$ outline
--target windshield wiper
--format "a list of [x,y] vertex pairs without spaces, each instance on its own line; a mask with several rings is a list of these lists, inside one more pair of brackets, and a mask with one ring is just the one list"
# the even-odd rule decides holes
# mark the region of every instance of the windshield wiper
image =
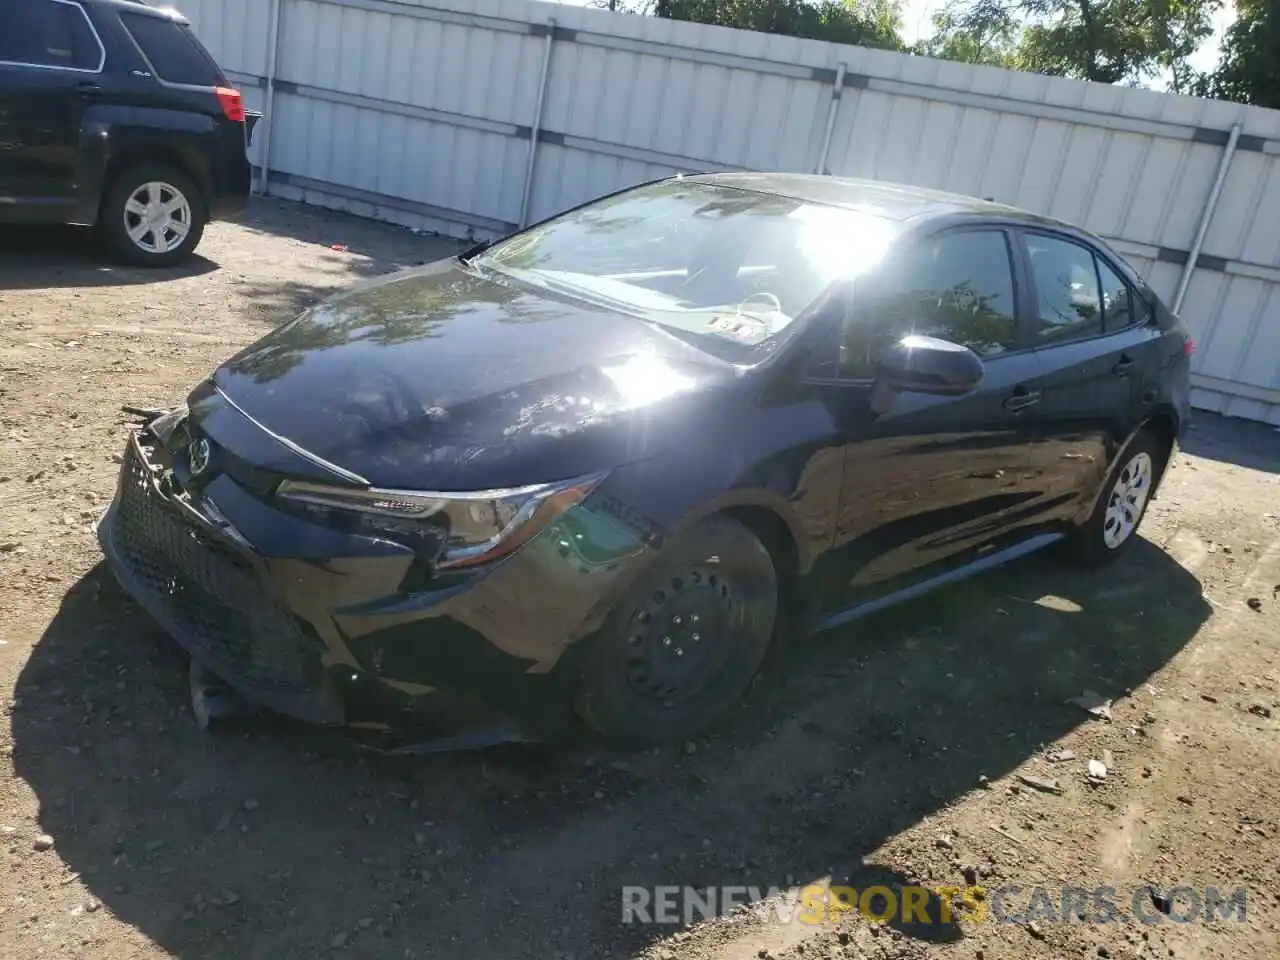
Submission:
[[643,320],[650,320],[643,310],[635,305],[592,289],[588,289],[556,279],[538,271],[508,268],[507,272],[518,279],[574,299],[582,300],[597,306],[616,311]]
[[459,253],[456,258],[460,262],[465,264],[492,246],[494,241],[490,240],[484,240],[476,243]]

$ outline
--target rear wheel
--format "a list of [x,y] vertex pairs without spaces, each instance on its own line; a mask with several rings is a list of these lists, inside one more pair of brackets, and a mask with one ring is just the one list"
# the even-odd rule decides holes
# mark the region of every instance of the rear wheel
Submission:
[[1106,485],[1088,521],[1073,532],[1071,545],[1076,558],[1087,566],[1099,566],[1117,557],[1131,546],[1148,505],[1164,460],[1159,441],[1150,431],[1144,430],[1121,453],[1106,481]]
[[635,747],[693,736],[731,708],[742,696],[760,665],[772,636],[778,603],[777,574],[767,549],[745,526],[730,518],[718,515],[700,522],[664,549],[663,554],[626,600],[616,606],[597,637],[585,667],[579,708],[584,717],[607,739]]
[[195,186],[187,176],[175,168],[161,164],[148,164],[125,170],[113,179],[104,198],[99,225],[105,240],[120,257],[136,265],[158,267],[171,266],[186,260],[200,241],[206,220],[202,199]]

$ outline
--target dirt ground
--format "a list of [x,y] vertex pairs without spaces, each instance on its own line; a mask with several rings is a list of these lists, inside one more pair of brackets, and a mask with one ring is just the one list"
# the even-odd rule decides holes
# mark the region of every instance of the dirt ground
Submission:
[[[727,732],[694,743],[632,756],[527,747],[393,761],[361,752],[338,735],[264,717],[200,734],[191,718],[176,648],[118,589],[102,566],[90,525],[110,498],[126,426],[120,404],[164,405],[180,397],[217,362],[330,289],[451,251],[443,241],[293,205],[262,202],[242,225],[213,225],[193,267],[165,275],[118,269],[101,258],[90,240],[68,231],[0,236],[0,740],[0,958],[532,958],[853,958],[1280,957],[1280,432],[1261,426],[1200,415],[1129,560],[1102,573],[1081,576],[1044,555],[779,653]],[[784,923],[748,912],[677,925],[622,923],[623,887],[742,885],[785,888],[827,878],[853,885],[984,885],[986,921],[879,924],[850,912],[837,924]],[[1083,922],[1054,908],[1062,888],[1111,886],[1122,918],[1136,905],[1158,922]],[[1195,900],[1210,886],[1247,890],[1245,919],[1194,919]],[[1113,700],[1109,721],[1068,702],[1088,689]],[[1162,914],[1142,885],[1188,886]],[[1088,760],[1109,761],[1105,781],[1087,782]],[[1050,891],[1033,916],[1020,916],[1037,886]],[[1017,780],[1020,775],[1056,779],[1057,793]]]

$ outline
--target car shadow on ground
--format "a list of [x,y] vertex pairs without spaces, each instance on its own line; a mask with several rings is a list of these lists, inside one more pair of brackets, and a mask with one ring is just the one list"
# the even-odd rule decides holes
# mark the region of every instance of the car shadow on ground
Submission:
[[273,239],[272,250],[280,254],[278,240],[288,244],[282,256],[308,263],[313,268],[304,280],[265,277],[254,271],[242,272],[230,257],[228,282],[239,298],[241,314],[271,328],[354,283],[432,262],[459,253],[462,244],[446,238],[413,233],[351,215],[287,201],[255,198],[240,222],[241,231],[257,231]]
[[[210,224],[196,254],[184,264],[170,268],[148,269],[129,266],[115,258],[92,229],[55,225],[6,225],[0,232],[0,290],[111,287],[151,284],[203,275],[225,267],[235,273],[245,253],[219,234],[221,224]],[[242,227],[302,247],[312,248],[315,255],[332,260],[334,283],[306,288],[293,302],[307,304],[354,280],[370,278],[457,254],[466,245],[448,238],[413,233],[352,215],[287,201],[255,197],[236,222]],[[246,288],[239,290],[248,297],[259,295],[259,290]],[[274,291],[270,284],[261,285],[268,297]],[[282,247],[269,248],[273,256],[281,255]]]
[[1189,428],[1184,433],[1180,441],[1182,451],[1192,456],[1234,464],[1270,473],[1280,473],[1280,428],[1259,422],[1230,417],[1203,411],[1195,411]]
[[[110,911],[177,957],[302,958],[343,948],[348,955],[378,957],[624,957],[678,928],[621,922],[623,887],[744,885],[784,887],[828,876],[899,886],[914,880],[913,864],[864,862],[886,840],[989,780],[999,778],[1091,717],[1067,701],[1087,689],[1118,699],[1145,682],[1190,640],[1211,612],[1193,576],[1144,539],[1124,561],[1098,573],[1077,573],[1042,555],[781,651],[744,706],[721,732],[689,744],[631,755],[525,746],[446,756],[388,759],[363,753],[339,735],[264,718],[200,735],[189,717],[182,664],[174,646],[117,588],[101,564],[72,586],[19,678],[12,717],[15,767],[40,800],[40,828],[54,836],[58,854]],[[901,930],[902,935],[935,940],[960,936],[956,928]]]
[[444,237],[420,233],[338,211],[287,201],[254,197],[246,213],[236,220],[242,227],[303,244],[319,246],[328,252],[351,258],[351,273],[356,277],[367,278],[425,264],[460,252],[467,244]]
[[112,287],[137,285],[203,275],[218,269],[219,263],[198,254],[179,266],[156,269],[139,268],[123,263],[106,248],[95,231],[86,228],[41,224],[37,225],[6,225],[0,229],[0,290]]

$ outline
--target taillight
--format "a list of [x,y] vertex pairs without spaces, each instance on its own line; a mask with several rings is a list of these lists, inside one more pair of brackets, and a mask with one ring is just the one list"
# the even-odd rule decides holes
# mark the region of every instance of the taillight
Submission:
[[246,116],[245,109],[241,93],[236,89],[221,87],[216,87],[215,93],[226,118],[231,122],[244,123]]
[[1194,338],[1188,337],[1184,340],[1183,349],[1184,356],[1190,358],[1196,353],[1197,347],[1197,342]]

